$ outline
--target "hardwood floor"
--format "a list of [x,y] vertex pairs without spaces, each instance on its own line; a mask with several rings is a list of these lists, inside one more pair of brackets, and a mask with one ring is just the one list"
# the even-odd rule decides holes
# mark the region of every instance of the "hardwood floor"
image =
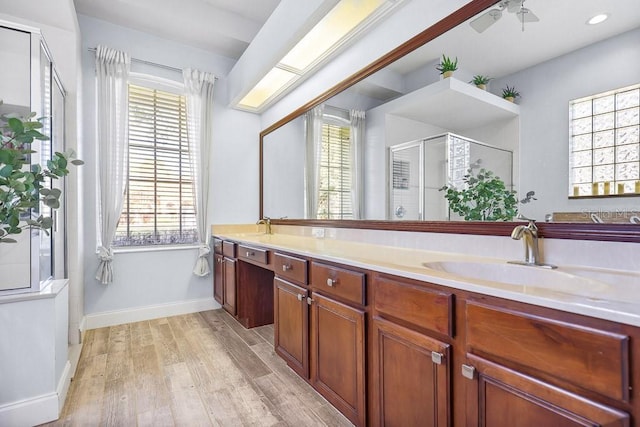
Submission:
[[211,426],[351,426],[350,422],[293,372],[273,351],[273,325],[246,330],[222,309],[92,330],[86,333],[81,358],[60,418],[50,426]]

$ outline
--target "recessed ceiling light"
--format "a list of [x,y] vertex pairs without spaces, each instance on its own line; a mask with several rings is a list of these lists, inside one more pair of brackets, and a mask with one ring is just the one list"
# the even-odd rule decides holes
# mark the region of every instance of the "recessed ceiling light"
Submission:
[[587,24],[591,25],[595,25],[603,22],[608,19],[609,15],[610,14],[604,13],[600,14],[598,14],[594,16],[587,21]]

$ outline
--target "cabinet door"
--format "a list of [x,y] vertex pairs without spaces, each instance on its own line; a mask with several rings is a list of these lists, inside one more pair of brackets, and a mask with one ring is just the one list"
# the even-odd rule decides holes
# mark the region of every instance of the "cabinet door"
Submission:
[[374,389],[373,416],[372,425],[442,427],[449,425],[450,411],[449,345],[409,329],[375,317],[373,323],[373,375],[371,383]]
[[223,308],[231,314],[235,316],[236,314],[236,272],[237,260],[225,257],[224,260],[224,299]]
[[360,426],[365,425],[365,315],[363,311],[335,301],[317,294],[312,293],[311,358],[311,381],[314,387],[331,403],[356,425]]
[[474,425],[492,427],[510,426],[517,427],[550,427],[597,426],[618,427],[629,426],[630,420],[628,414],[551,385],[516,371],[475,356],[467,354],[469,364],[463,366],[463,375],[472,382],[467,396],[467,425]]
[[213,293],[215,300],[221,304],[223,304],[224,300],[223,298],[224,296],[223,292],[224,288],[224,257],[220,254],[215,254],[214,259],[214,274]]
[[280,355],[294,371],[305,378],[309,378],[308,335],[308,319],[307,290],[275,277],[274,282],[274,345],[276,353]]

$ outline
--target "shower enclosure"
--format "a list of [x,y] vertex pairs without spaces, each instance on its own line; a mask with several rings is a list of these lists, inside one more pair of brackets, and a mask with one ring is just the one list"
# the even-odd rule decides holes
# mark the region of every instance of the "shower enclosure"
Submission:
[[470,169],[475,174],[481,169],[491,170],[505,182],[507,188],[511,189],[513,185],[513,155],[512,151],[490,145],[465,137],[451,133],[446,133],[389,147],[389,220],[440,220],[459,219],[456,214],[450,213],[447,202],[440,188],[446,185],[452,185],[461,188],[465,185],[463,179]]

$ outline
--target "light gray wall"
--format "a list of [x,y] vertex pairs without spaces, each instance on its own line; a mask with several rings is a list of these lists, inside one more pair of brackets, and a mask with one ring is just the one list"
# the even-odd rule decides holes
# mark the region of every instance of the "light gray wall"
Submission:
[[303,115],[264,137],[263,159],[264,165],[263,175],[269,178],[264,181],[264,215],[273,218],[287,217],[292,218],[304,218],[305,212],[305,202],[304,195],[306,146],[305,141],[305,121]]
[[[218,78],[215,89],[214,132],[211,159],[211,183],[209,223],[243,223],[255,221],[258,215],[258,134],[260,130],[259,116],[227,108],[227,89],[226,76],[235,62],[231,59],[214,55],[205,51],[80,15],[79,19],[82,36],[82,48],[84,136],[83,158],[86,172],[83,194],[84,198],[83,213],[87,225],[84,240],[86,250],[84,258],[85,270],[85,311],[86,315],[153,305],[172,304],[201,299],[212,298],[212,277],[198,278],[191,273],[197,256],[197,249],[188,249],[117,253],[114,258],[114,282],[103,286],[94,277],[98,262],[95,252],[97,236],[96,189],[95,105],[95,75],[94,54],[86,49],[101,44],[128,52],[133,57],[178,68],[192,67],[215,74]],[[181,73],[133,63],[132,71],[143,72],[182,82]]]
[[543,221],[545,213],[564,211],[577,212],[585,210],[637,209],[638,203],[637,198],[617,198],[574,200],[568,200],[569,174],[569,117],[568,104],[571,100],[631,85],[640,83],[640,28],[600,42],[492,82],[492,90],[498,91],[507,84],[516,87],[522,95],[518,102],[520,106],[520,152],[518,160],[520,164],[520,181],[519,188],[525,191],[534,190],[539,200],[523,207],[524,214]]

